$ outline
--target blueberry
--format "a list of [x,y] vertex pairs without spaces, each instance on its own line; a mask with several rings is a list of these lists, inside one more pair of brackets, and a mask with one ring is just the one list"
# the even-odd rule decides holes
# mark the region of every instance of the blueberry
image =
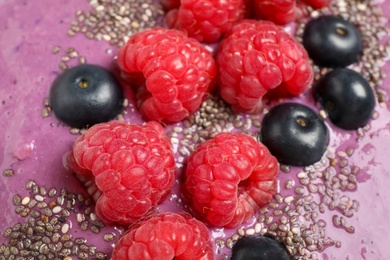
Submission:
[[316,65],[324,67],[344,67],[358,61],[362,53],[362,38],[360,33],[354,25],[348,21],[340,17],[329,15],[325,15],[309,21],[306,25],[303,36],[303,44],[309,55]]
[[367,80],[358,73],[352,70],[345,68],[338,68],[328,73],[320,79],[314,88],[314,98],[321,103],[323,108],[328,114],[330,120],[339,127],[348,130],[352,130],[366,125],[371,117],[375,107],[375,96],[373,90]]
[[296,103],[284,103],[271,108],[269,112],[264,117],[262,123],[262,127],[259,135],[259,139],[277,159],[281,163],[296,166],[305,166],[310,165],[320,160],[326,149],[329,139],[328,130],[323,120],[319,118],[316,112],[310,108],[304,105]]
[[91,126],[95,124],[108,121],[112,119],[121,112],[124,97],[122,89],[118,81],[113,74],[104,68],[96,65],[84,64],[72,68],[65,71],[56,78],[52,84],[49,99],[49,103],[54,113],[59,120],[72,127],[83,128]]
[[231,260],[289,260],[291,259],[284,246],[278,242],[274,239],[266,236],[245,236],[238,240],[232,249],[232,255]]

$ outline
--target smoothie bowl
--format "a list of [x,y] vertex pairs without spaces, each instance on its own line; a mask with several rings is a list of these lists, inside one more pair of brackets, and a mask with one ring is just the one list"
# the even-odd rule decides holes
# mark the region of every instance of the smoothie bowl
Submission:
[[[269,91],[262,101],[253,99],[261,94],[254,80],[241,85],[242,92],[223,91],[222,85],[234,84],[236,78],[249,76],[234,73],[227,55],[220,55],[220,50],[239,52],[244,48],[235,37],[241,33],[228,33],[233,41],[216,34],[194,40],[181,33],[168,33],[167,25],[180,27],[180,7],[168,12],[158,1],[83,1],[67,0],[30,2],[21,0],[2,0],[0,4],[0,73],[3,84],[1,88],[0,157],[1,172],[0,197],[2,211],[0,225],[0,259],[124,259],[123,252],[130,249],[132,231],[151,221],[155,227],[163,221],[162,214],[176,224],[190,221],[196,235],[181,251],[182,259],[238,259],[259,248],[264,251],[281,252],[281,257],[297,259],[389,259],[387,238],[390,232],[387,219],[390,214],[388,180],[390,173],[387,156],[390,152],[390,116],[387,86],[390,80],[386,75],[390,70],[387,60],[389,51],[388,34],[390,10],[388,1],[333,1],[323,8],[301,7],[292,21],[276,21],[282,29],[273,29],[287,41],[303,47],[309,21],[332,14],[351,23],[361,35],[361,50],[356,60],[339,68],[317,64],[302,51],[295,65],[305,61],[312,74],[300,78],[301,90],[283,95],[292,80],[283,82],[284,91]],[[76,143],[94,143],[86,137],[96,122],[79,127],[64,121],[54,107],[51,91],[59,75],[85,64],[97,65],[113,74],[122,92],[115,100],[120,108],[109,120],[119,125],[148,126],[160,136],[168,158],[155,164],[155,168],[164,167],[165,177],[150,183],[149,192],[165,183],[166,187],[146,197],[153,202],[149,208],[138,211],[110,202],[98,170],[79,160]],[[169,37],[179,39],[174,46],[192,46],[193,64],[201,56],[203,62],[195,63],[205,76],[196,76],[197,96],[182,102],[183,110],[157,105],[150,100],[155,97],[168,100],[172,97],[166,75],[154,85],[148,85],[160,69],[134,71],[133,65],[139,70],[154,55],[153,48],[135,63],[133,57],[142,52],[131,46],[154,46]],[[372,110],[358,126],[348,123],[347,127],[334,118],[319,93],[321,83],[329,71],[347,70],[343,76],[353,71],[363,78],[372,93],[373,105],[365,103],[364,111]],[[219,206],[230,199],[227,195],[213,204],[196,182],[198,169],[216,165],[219,157],[232,155],[254,158],[252,168],[258,175],[240,173],[232,194],[247,194],[241,215],[229,208],[233,215],[228,217],[228,210]],[[290,154],[285,157],[267,141],[266,128],[281,122],[282,129],[291,129],[274,108],[291,103],[295,112],[302,105],[316,116],[323,129],[311,143],[321,143],[321,151],[313,161],[306,159],[317,153],[317,148],[302,156],[305,151],[289,145]],[[216,188],[228,174],[228,165],[226,169],[213,172],[213,184],[206,187],[215,199],[225,188]],[[161,257],[162,246],[152,246],[146,242],[148,255],[136,250],[126,256],[130,259],[147,259],[155,250]],[[159,26],[150,43],[144,36],[133,37]],[[145,184],[133,189],[140,177],[128,182],[128,190],[140,190]],[[226,146],[225,141],[238,136],[240,145]],[[234,18],[241,26],[248,8]],[[272,242],[275,247],[263,249],[262,238]],[[180,66],[176,64],[163,70],[174,69],[181,78]],[[273,83],[273,74],[268,75],[262,86]],[[255,30],[276,28],[266,23]],[[248,191],[251,185],[260,185],[257,190]],[[284,131],[277,139],[281,139],[289,133]],[[175,232],[173,227],[166,236],[170,237]],[[247,28],[252,28],[254,22],[248,22]],[[174,97],[185,97],[184,91]],[[221,71],[220,67],[226,68],[228,75]],[[145,167],[140,158],[136,163]],[[298,120],[301,126],[309,122]],[[151,144],[155,137],[147,136]],[[155,235],[145,235],[145,241]],[[201,153],[208,154],[200,161]],[[259,22],[258,18],[245,20]],[[135,127],[132,132],[143,131]],[[200,244],[205,246],[197,251]]]

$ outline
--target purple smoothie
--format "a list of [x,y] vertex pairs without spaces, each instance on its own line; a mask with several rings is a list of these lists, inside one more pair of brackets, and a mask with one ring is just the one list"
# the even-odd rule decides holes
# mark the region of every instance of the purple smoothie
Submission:
[[[53,114],[43,117],[44,101],[48,95],[51,83],[60,72],[61,58],[69,48],[74,48],[79,56],[68,62],[69,66],[76,65],[80,57],[84,57],[87,63],[98,64],[117,72],[115,61],[118,47],[103,40],[91,40],[81,33],[71,37],[67,33],[78,10],[88,11],[92,8],[87,1],[67,0],[50,1],[0,0],[0,75],[3,85],[0,89],[2,119],[0,123],[0,171],[13,172],[12,176],[0,176],[0,205],[4,213],[0,217],[0,244],[8,244],[11,238],[4,238],[7,227],[26,222],[30,215],[24,217],[15,211],[14,195],[19,194],[22,200],[26,197],[35,198],[38,204],[42,198],[48,204],[60,196],[61,189],[65,188],[68,194],[82,194],[87,198],[87,191],[77,178],[64,166],[64,158],[78,135],[70,133],[70,128],[57,120]],[[370,122],[370,128],[360,134],[356,131],[344,131],[338,129],[325,119],[331,131],[329,150],[320,164],[304,169],[292,166],[288,173],[280,170],[278,196],[272,201],[272,205],[261,211],[258,216],[240,229],[209,228],[215,243],[216,259],[227,259],[230,253],[229,244],[240,235],[272,231],[270,226],[277,225],[276,232],[284,228],[302,238],[301,232],[310,228],[315,230],[305,238],[317,239],[316,248],[301,252],[304,256],[321,259],[390,259],[390,254],[386,248],[390,231],[387,219],[390,214],[389,168],[388,155],[390,151],[390,104],[387,100],[376,106],[377,118]],[[73,242],[77,238],[86,238],[85,244],[110,257],[113,245],[123,231],[123,227],[108,226],[99,227],[100,231],[97,235],[91,228],[94,224],[94,216],[85,210],[94,206],[76,198],[65,221],[61,223],[60,235],[69,234]],[[180,199],[179,182],[176,182],[169,198],[160,205],[157,212],[189,210]],[[124,82],[128,104],[123,115],[125,121],[133,123],[144,123],[136,110],[133,94]],[[340,182],[346,178],[353,184],[344,189],[335,188],[331,197],[325,185],[330,185],[326,174],[337,177]],[[40,187],[57,188],[57,194],[53,196],[36,194],[33,188],[25,188],[31,179]],[[173,142],[173,146],[176,156],[179,175],[186,157],[181,145]],[[166,126],[166,133],[173,137],[182,137],[185,133],[176,133],[173,129],[184,125],[180,123]],[[308,94],[292,100],[317,108]],[[380,1],[386,17],[390,17],[389,1]],[[83,231],[80,213],[89,223],[87,230]],[[260,130],[255,124],[247,130],[254,135]],[[296,218],[281,219],[289,213],[297,214]],[[388,76],[382,84],[384,90],[390,84]],[[390,73],[390,64],[385,64],[384,70]],[[276,210],[285,210],[282,215],[275,214]],[[59,53],[52,53],[56,46],[60,48]],[[306,239],[306,250],[310,245],[310,239]],[[328,196],[336,205],[326,202]],[[112,239],[104,238],[108,234],[112,234]],[[271,221],[260,221],[263,216]],[[236,127],[231,131],[238,131],[242,128]],[[67,206],[56,203],[63,208]],[[39,208],[35,205],[31,210]]]

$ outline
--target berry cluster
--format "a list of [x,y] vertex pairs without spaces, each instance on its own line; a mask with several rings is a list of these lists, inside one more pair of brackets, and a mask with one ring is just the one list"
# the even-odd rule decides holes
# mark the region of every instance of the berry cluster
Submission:
[[[198,42],[193,39],[188,38],[180,31],[156,28],[135,34],[120,51],[118,58],[119,65],[136,88],[140,112],[149,120],[176,122],[180,121],[199,108],[206,94],[212,90],[217,72],[217,67],[210,53]],[[267,21],[241,20],[232,29],[222,42],[216,57],[219,70],[219,93],[224,100],[233,106],[236,111],[255,112],[262,106],[262,98],[268,92],[276,88],[277,95],[299,95],[307,89],[313,80],[313,73],[306,50],[279,26]]]
[[174,157],[168,139],[164,134],[162,126],[155,122],[150,122],[143,126],[135,125],[117,121],[98,124],[92,127],[76,140],[68,157],[69,167],[78,174],[93,174],[97,186],[102,193],[96,204],[96,212],[101,219],[108,223],[115,222],[127,225],[132,224],[153,211],[157,204],[161,202],[169,193],[175,178]]
[[236,22],[244,18],[249,18],[253,16],[257,19],[268,20],[278,24],[283,25],[298,19],[305,13],[307,7],[317,9],[325,7],[329,5],[331,0],[303,0],[301,1],[291,0],[226,0],[228,1],[214,0],[196,1],[192,0],[161,0],[161,4],[168,10],[166,17],[166,22],[169,27],[185,31],[191,37],[205,43],[213,43],[218,41],[229,29]]
[[[222,1],[218,0],[196,1],[191,0],[173,1],[162,1],[166,8],[173,8],[166,15],[167,24],[175,29],[154,28],[133,35],[118,54],[118,63],[124,75],[135,88],[140,113],[148,120],[171,122],[181,121],[199,108],[202,101],[212,91],[218,76],[219,92],[222,98],[238,112],[256,112],[262,105],[262,97],[269,92],[268,97],[293,96],[303,93],[312,82],[313,73],[306,50],[281,27],[269,21],[242,20],[248,15],[247,7],[253,3],[247,0],[236,0]],[[212,43],[222,40],[221,45],[217,50],[216,63],[210,52],[199,42]],[[288,1],[281,3],[277,1],[255,1],[253,5],[269,4],[284,10],[290,9],[284,6]],[[274,16],[279,12],[273,11]]]
[[[96,213],[106,223],[114,222],[132,226],[115,247],[113,259],[154,259],[158,256],[162,259],[213,259],[213,253],[208,230],[205,224],[185,214],[165,213],[150,216],[157,205],[166,198],[174,181],[175,165],[172,151],[161,125],[153,120],[142,126],[116,121],[94,125],[76,140],[68,157],[68,166],[82,177],[93,178],[98,189],[96,207]],[[265,146],[246,134],[232,133],[222,133],[200,145],[193,154],[189,157],[183,185],[183,193],[196,215],[204,221],[216,226],[235,227],[245,222],[262,207],[269,202],[276,191],[276,176],[278,172],[278,163]]]
[[[208,0],[202,1],[186,0],[176,1],[161,0],[168,11],[166,18],[167,24],[174,29],[152,28],[133,35],[118,54],[118,63],[123,75],[134,87],[140,113],[148,120],[171,122],[179,122],[197,110],[218,82],[218,94],[237,112],[254,113],[263,107],[264,100],[276,97],[296,96],[305,92],[313,82],[313,71],[307,51],[279,25],[295,20],[306,6],[321,8],[329,4],[330,0],[252,0]],[[209,233],[205,224],[185,214],[167,213],[151,215],[158,204],[167,197],[175,179],[175,165],[172,150],[160,124],[152,121],[142,126],[114,121],[93,126],[76,141],[68,158],[69,167],[80,175],[92,176],[101,194],[97,200],[96,212],[103,221],[124,224],[133,224],[115,247],[112,259],[214,259]],[[209,225],[230,228],[243,224],[272,199],[277,189],[278,162],[293,165],[304,166],[317,162],[323,156],[329,141],[326,125],[312,109],[302,105],[290,103],[274,107],[264,118],[259,142],[247,135],[238,133],[221,133],[199,145],[188,158],[182,185],[182,194],[188,203],[191,213]],[[326,92],[324,87],[332,83],[334,89],[341,89],[345,82],[352,79],[360,85],[348,92],[348,96],[353,96],[362,89],[371,102],[365,105],[359,102],[352,111],[334,122],[347,128],[355,128],[367,123],[375,104],[368,85],[355,75],[332,78],[332,74],[321,81],[316,90],[316,99],[344,110],[343,101]],[[258,238],[242,239],[234,249],[233,259],[245,258],[247,251],[256,251]],[[307,34],[310,44],[322,41],[323,31],[313,30],[317,34]],[[214,43],[220,41],[214,57],[202,43]],[[246,19],[250,5],[257,16],[268,20],[258,21]],[[351,35],[342,33],[338,36],[347,42]],[[359,56],[360,49],[356,48],[352,61]],[[279,253],[284,257],[288,257],[282,247]],[[266,254],[262,249],[258,256]],[[341,32],[349,32],[348,27]]]

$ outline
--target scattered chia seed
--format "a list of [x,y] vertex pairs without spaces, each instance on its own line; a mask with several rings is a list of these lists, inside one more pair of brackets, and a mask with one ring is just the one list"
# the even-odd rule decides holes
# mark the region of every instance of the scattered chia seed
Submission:
[[103,239],[106,241],[112,241],[114,238],[115,237],[114,234],[110,233],[106,233],[108,234],[104,234]]
[[[96,259],[106,259],[108,256],[101,252],[97,252],[96,246],[86,244],[87,240],[81,237],[74,239],[71,233],[72,228],[67,218],[76,218],[80,211],[86,208],[91,208],[91,200],[86,199],[82,194],[73,194],[62,188],[58,195],[55,188],[47,189],[46,187],[37,185],[34,180],[29,180],[25,186],[27,191],[30,191],[30,195],[24,195],[16,194],[12,196],[12,202],[15,207],[15,213],[26,218],[21,222],[17,222],[13,226],[5,228],[2,234],[8,241],[6,244],[0,245],[0,259],[72,259],[72,256],[77,258],[81,256],[85,259],[93,258]],[[95,228],[99,231],[104,225],[91,210],[90,215],[84,217],[84,223],[95,223],[91,226],[91,230]],[[116,242],[120,235],[111,234],[105,241],[111,243]],[[64,210],[61,206],[57,205],[58,200],[63,205],[68,205],[70,208],[63,217]],[[83,248],[85,252],[80,253],[79,247]],[[80,226],[75,220],[74,225]],[[93,220],[89,217],[92,215]]]
[[3,175],[6,177],[10,177],[14,175],[14,171],[11,169],[7,169],[3,171]]
[[123,0],[99,2],[97,1],[89,0],[92,10],[88,11],[79,10],[76,14],[76,20],[72,21],[68,33],[69,36],[73,36],[79,33],[83,34],[89,39],[99,40],[103,39],[113,45],[120,46],[124,45],[132,34],[156,26],[161,19],[162,19],[163,11],[160,5],[156,4],[154,0],[138,1],[133,0],[127,1]]
[[93,233],[98,234],[100,233],[100,229],[95,225],[91,225],[90,229]]

